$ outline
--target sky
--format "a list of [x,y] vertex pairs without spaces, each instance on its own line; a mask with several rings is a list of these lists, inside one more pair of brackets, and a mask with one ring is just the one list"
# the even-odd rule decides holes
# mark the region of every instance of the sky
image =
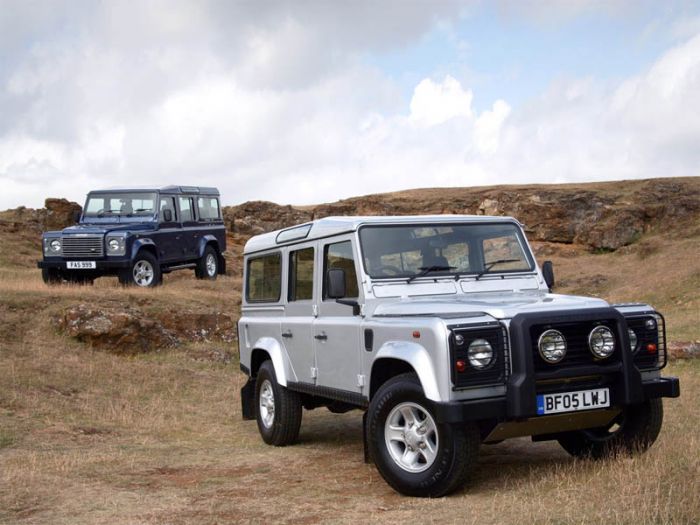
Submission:
[[82,203],[88,190],[117,187],[156,187],[175,184],[219,187],[225,205],[260,199],[286,204],[314,204],[360,195],[413,188],[532,183],[556,183],[700,175],[700,1],[537,1],[299,0],[295,1],[173,0],[0,0],[0,209],[42,206],[46,197],[62,197]]

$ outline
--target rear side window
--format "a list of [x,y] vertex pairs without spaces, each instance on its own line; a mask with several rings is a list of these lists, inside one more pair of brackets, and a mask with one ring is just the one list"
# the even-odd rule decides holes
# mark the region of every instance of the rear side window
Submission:
[[192,199],[189,197],[179,197],[179,201],[181,214],[181,222],[190,222],[194,220],[194,216],[192,206]]
[[177,217],[174,198],[172,197],[168,197],[162,196],[160,203],[160,216],[161,220],[165,220],[163,211],[170,210],[172,219],[172,221],[177,221]]
[[346,288],[346,297],[355,298],[359,296],[355,264],[351,241],[345,241],[343,242],[326,245],[324,252],[324,275],[323,298],[327,299],[325,276],[328,270],[334,268],[339,268],[345,270]]
[[290,252],[289,277],[289,286],[288,301],[309,300],[313,298],[314,249],[312,247]]
[[216,220],[220,218],[220,214],[219,203],[217,198],[207,197],[199,197],[197,202],[198,204],[199,215],[199,219],[203,221],[209,221]]
[[248,302],[279,302],[281,291],[281,257],[280,253],[275,253],[247,260],[247,277],[246,298]]

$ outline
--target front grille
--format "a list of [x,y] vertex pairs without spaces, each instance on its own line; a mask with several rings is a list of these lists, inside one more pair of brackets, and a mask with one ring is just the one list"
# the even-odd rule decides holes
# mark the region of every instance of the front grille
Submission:
[[62,239],[63,254],[65,257],[78,258],[91,258],[102,257],[104,253],[103,235],[92,235],[90,236],[64,236]]
[[[544,324],[533,325],[530,330],[531,345],[536,372],[546,372],[569,367],[604,365],[620,362],[622,346],[616,328],[616,322],[612,319],[600,319],[590,321],[566,323]],[[567,354],[561,362],[554,364],[547,363],[539,354],[538,340],[541,334],[550,329],[557,330],[563,334],[567,344]],[[615,339],[615,351],[609,358],[601,360],[596,358],[590,350],[588,340],[590,332],[598,325],[606,326],[613,332]]]
[[[482,325],[461,325],[449,327],[451,331],[449,342],[451,358],[451,373],[453,385],[457,389],[500,384],[504,384],[510,373],[510,360],[508,339],[505,328],[496,322]],[[470,342],[476,339],[486,339],[492,347],[496,358],[489,367],[483,370],[477,370],[467,364],[467,369],[463,372],[458,372],[456,368],[456,360],[463,360],[468,363],[468,349]],[[457,334],[462,335],[465,340],[464,344],[457,345],[454,338]]]

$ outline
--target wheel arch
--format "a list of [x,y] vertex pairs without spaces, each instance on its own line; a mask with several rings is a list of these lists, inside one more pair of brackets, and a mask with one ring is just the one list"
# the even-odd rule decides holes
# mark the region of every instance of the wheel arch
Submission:
[[264,337],[257,340],[251,352],[250,363],[250,373],[251,377],[256,377],[259,369],[263,362],[267,360],[271,360],[273,365],[278,383],[283,386],[287,387],[288,376],[285,356],[279,343],[273,338],[268,337]]
[[158,253],[156,246],[153,240],[149,238],[142,238],[134,241],[131,251],[131,260],[133,261],[141,250],[147,251],[153,255],[157,261],[159,260]]
[[399,341],[385,343],[378,351],[372,367],[370,378],[370,400],[385,381],[397,375],[408,372],[413,372],[417,375],[427,399],[435,401],[441,401],[437,380],[431,358],[425,348],[418,344],[410,342]]

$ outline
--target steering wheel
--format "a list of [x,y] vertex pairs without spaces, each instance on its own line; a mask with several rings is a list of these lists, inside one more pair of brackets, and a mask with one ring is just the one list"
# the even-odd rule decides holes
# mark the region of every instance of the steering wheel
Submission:
[[[382,265],[377,268],[376,269],[377,273],[384,275],[390,276],[395,275],[399,275],[404,272],[398,268],[394,266],[390,265]],[[386,273],[389,272],[391,273]]]

